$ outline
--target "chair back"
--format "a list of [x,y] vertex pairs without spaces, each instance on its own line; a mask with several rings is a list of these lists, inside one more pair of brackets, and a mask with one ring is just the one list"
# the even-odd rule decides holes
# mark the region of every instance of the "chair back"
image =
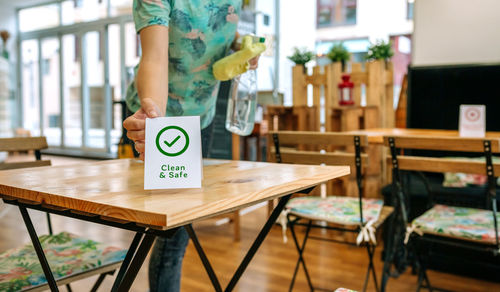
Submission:
[[20,137],[16,138],[0,138],[0,152],[7,151],[11,152],[14,151],[34,151],[36,161],[19,162],[5,163],[0,163],[0,170],[15,169],[33,167],[46,166],[50,166],[51,164],[50,160],[41,160],[41,154],[40,150],[48,148],[48,145],[45,137]]
[[[0,163],[0,170],[19,169],[24,168],[46,166],[51,166],[51,160],[41,160],[41,152],[40,150],[48,148],[46,137],[18,137],[16,138],[0,138],[0,151],[34,151],[36,161],[10,162],[12,163]],[[50,214],[46,212],[49,234],[52,235],[53,233],[52,224]]]
[[[359,148],[367,146],[367,136],[346,134],[338,132],[330,132],[330,133],[311,131],[271,131],[268,138],[272,141],[270,151],[270,161],[282,163],[318,165],[322,164],[329,165],[349,165],[352,169],[356,168],[356,153],[350,153],[343,151],[328,151],[334,148],[347,148],[345,147],[355,148],[355,139],[358,139]],[[360,160],[361,166],[366,166],[367,160],[367,154],[360,154]],[[315,149],[313,150],[300,150],[304,148]],[[311,147],[303,147],[305,146],[313,146]]]
[[[367,164],[367,155],[362,153],[361,149],[367,146],[368,141],[367,136],[347,134],[338,132],[294,131],[271,131],[268,137],[274,143],[270,143],[269,160],[279,163],[304,164],[313,165],[348,165],[355,170],[355,174],[359,197],[360,220],[363,225],[362,204],[363,187],[362,180],[362,174]],[[336,148],[341,148],[346,149],[354,148],[354,153],[343,151],[331,151]],[[311,150],[302,150],[304,149],[313,149]]]
[[[500,163],[493,163],[492,156],[495,153],[500,153],[500,139],[478,138],[446,137],[402,136],[386,136],[383,143],[390,148],[391,154],[387,161],[392,167],[393,183],[394,189],[397,193],[398,203],[401,207],[401,212],[405,213],[404,201],[400,170],[422,172],[434,172],[436,173],[455,172],[486,175],[488,179],[486,199],[487,204],[487,208],[493,211],[495,229],[497,232],[497,221],[496,184],[495,173],[500,173]],[[454,152],[465,153],[475,153],[484,155],[485,161],[473,161],[469,159],[448,157],[430,157],[423,155],[416,156],[412,155],[404,155],[408,150],[419,150],[419,155],[422,150]],[[432,205],[433,203],[433,195],[429,189],[429,198]],[[497,235],[497,246],[500,246],[499,240]]]
[[[472,138],[450,137],[432,137],[410,136],[386,136],[383,143],[391,149],[391,157],[387,160],[393,167],[397,167],[400,170],[434,172],[442,173],[445,172],[459,172],[473,174],[480,174],[494,178],[494,173],[500,173],[500,163],[492,163],[492,157],[493,153],[500,153],[500,139]],[[485,162],[461,158],[451,158],[404,155],[398,154],[398,150],[441,150],[449,152],[459,152],[483,154],[485,157]]]

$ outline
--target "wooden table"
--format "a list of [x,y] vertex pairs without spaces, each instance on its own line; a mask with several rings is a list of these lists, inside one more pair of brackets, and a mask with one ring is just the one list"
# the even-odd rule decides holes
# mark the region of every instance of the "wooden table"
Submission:
[[[460,133],[456,130],[425,129],[390,128],[372,128],[374,129],[369,129],[350,131],[345,132],[350,134],[367,135],[369,144],[383,146],[384,140],[384,136],[411,136],[434,137],[458,137]],[[387,151],[383,151],[380,161],[382,171],[380,179],[383,184],[390,183],[390,176],[389,169],[386,164]],[[500,138],[500,132],[486,132],[486,138]],[[378,193],[381,190],[377,190]]]
[[57,285],[53,277],[26,208],[44,211],[60,215],[129,230],[136,232],[135,236],[114,283],[112,291],[125,291],[129,290],[154,241],[157,236],[170,236],[180,227],[185,226],[195,246],[216,291],[222,291],[220,284],[199,242],[191,224],[204,219],[243,208],[260,202],[282,197],[224,291],[231,291],[236,284],[292,194],[299,191],[308,190],[321,183],[349,174],[349,166],[312,166],[217,160],[205,160],[203,187],[199,189],[165,190],[143,190],[144,163],[135,160],[123,159],[92,163],[84,165],[48,167],[4,171],[0,172],[0,196],[5,203],[18,205],[52,292],[57,290]]
[[[384,136],[392,136],[390,135],[399,136],[417,136],[446,137],[458,137],[460,133],[456,130],[449,130],[427,129],[417,129],[395,128],[376,128],[372,129],[369,129],[352,131],[348,131],[347,133],[364,135],[368,135],[368,142],[372,144],[377,144],[382,145]],[[500,132],[486,132],[486,138],[500,138]]]

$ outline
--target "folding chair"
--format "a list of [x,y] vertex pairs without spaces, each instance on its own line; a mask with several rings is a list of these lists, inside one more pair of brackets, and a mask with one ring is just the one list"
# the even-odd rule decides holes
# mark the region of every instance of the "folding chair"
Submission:
[[[407,198],[403,184],[401,171],[411,171],[418,172],[421,178],[426,182],[425,172],[430,173],[458,172],[462,173],[481,174],[487,176],[487,187],[484,200],[478,200],[474,207],[463,207],[453,202],[453,198],[446,200],[446,204],[438,204],[430,186],[426,183],[429,192],[428,203],[429,209],[415,219],[408,226],[405,240],[408,244],[408,248],[415,252],[415,259],[418,272],[418,281],[417,292],[422,287],[433,290],[426,272],[429,253],[428,245],[437,244],[472,251],[489,254],[494,257],[498,257],[500,250],[500,246],[498,234],[495,172],[500,173],[500,163],[492,163],[492,153],[500,153],[499,140],[480,138],[436,137],[407,136],[405,137],[393,136],[384,138],[384,144],[390,148],[391,156],[388,162],[392,166],[393,186],[397,193],[398,206],[397,211],[403,214],[401,218],[407,224],[406,207]],[[462,158],[430,157],[430,151],[446,151],[446,154],[459,152],[474,153],[485,156],[484,162]],[[466,256],[463,252],[464,262]]]
[[[66,285],[67,291],[72,291],[69,283],[96,275],[100,275],[90,290],[94,292],[98,289],[107,275],[113,275],[115,270],[119,268],[127,251],[66,232],[54,234],[52,226],[50,214],[46,213],[49,234],[40,236],[39,238],[58,285]],[[49,288],[34,248],[31,243],[8,250],[0,254],[0,292],[23,291],[43,291]],[[0,163],[0,170],[15,169],[34,167],[51,166],[50,160],[41,160],[41,150],[48,147],[45,137],[26,137],[22,138],[0,138],[0,151],[34,151],[36,161],[8,163]]]
[[[274,150],[270,150],[270,156],[275,158],[276,162],[283,163],[342,165],[351,165],[351,169],[355,169],[356,185],[359,193],[359,197],[329,196],[324,198],[311,196],[293,198],[286,206],[287,224],[290,228],[299,256],[295,268],[289,290],[293,289],[299,266],[302,265],[310,290],[324,290],[313,285],[303,256],[308,239],[320,240],[352,245],[365,245],[368,254],[369,262],[363,287],[365,291],[371,273],[377,291],[379,290],[373,261],[373,257],[376,245],[375,234],[378,229],[392,212],[392,207],[384,206],[382,200],[363,198],[363,177],[362,173],[366,164],[367,155],[361,153],[361,148],[367,146],[367,137],[340,133],[302,132],[283,131],[269,133],[274,143]],[[357,244],[321,237],[311,236],[310,231],[314,228],[318,228],[358,234]],[[295,226],[306,226],[306,231],[301,245],[298,241]],[[354,153],[327,151],[336,147],[354,148]],[[315,222],[325,222],[328,224],[319,224]],[[298,150],[307,148],[316,150]]]

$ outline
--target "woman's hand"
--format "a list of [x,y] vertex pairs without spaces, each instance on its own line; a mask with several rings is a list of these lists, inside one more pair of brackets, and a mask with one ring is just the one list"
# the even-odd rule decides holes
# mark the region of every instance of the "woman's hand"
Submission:
[[142,98],[141,101],[141,108],[135,113],[127,118],[123,123],[124,128],[127,130],[127,137],[134,141],[136,151],[140,154],[139,158],[144,161],[145,143],[145,122],[146,118],[154,118],[158,117],[163,116],[162,112],[158,106],[153,99],[149,98]]
[[260,55],[257,56],[249,60],[249,70],[256,70],[258,68],[258,64],[260,56]]
[[[249,60],[249,70],[255,70],[258,68],[258,64],[260,56],[260,55],[257,56]],[[233,51],[237,51],[241,49],[241,45],[237,43],[237,41],[240,36],[241,35],[237,32],[236,31],[235,36],[233,43],[231,44],[231,48]]]

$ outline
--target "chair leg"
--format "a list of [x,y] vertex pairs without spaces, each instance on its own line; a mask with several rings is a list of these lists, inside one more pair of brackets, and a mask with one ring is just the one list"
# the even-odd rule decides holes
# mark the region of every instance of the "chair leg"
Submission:
[[423,269],[419,268],[418,275],[417,285],[416,292],[419,292],[422,286],[423,279],[423,275],[422,270]]
[[[400,218],[401,214],[400,215],[401,211],[396,211],[397,213],[391,215],[392,218],[388,221],[388,230],[387,234],[389,234],[384,250],[385,254],[384,259],[384,266],[382,272],[381,288],[381,292],[385,292],[388,281],[391,275],[391,269],[393,261],[397,251],[398,246],[402,241],[402,239],[405,233],[406,227],[402,221],[405,221]],[[399,208],[395,209],[398,210]]]
[[367,251],[369,259],[369,263],[363,289],[363,291],[366,291],[368,282],[370,275],[370,271],[372,274],[376,292],[380,292],[379,288],[375,269],[373,262],[374,253],[375,249],[375,246],[374,246],[367,244]]
[[299,256],[297,261],[292,279],[289,289],[290,292],[294,289],[293,288],[298,270],[301,262],[305,273],[308,284],[309,287],[311,292],[315,290],[314,289],[308,272],[303,256],[303,253],[305,249],[309,233],[311,228],[312,222],[313,221],[309,221],[305,234],[303,241],[302,246],[300,246],[294,229],[294,222],[289,220],[291,233]]
[[72,288],[71,288],[70,284],[66,284],[65,287],[66,285],[67,292],[72,292]]
[[418,270],[418,279],[416,291],[420,291],[423,282],[425,281],[428,290],[431,292],[433,291],[433,289],[431,285],[426,271],[425,262],[422,258],[423,253],[422,249],[417,247],[418,243],[414,239],[413,241],[412,248],[416,256],[415,257],[416,266]]
[[[387,283],[389,279],[392,260],[395,253],[395,239],[393,236],[389,236],[385,246],[384,264],[383,266],[381,284],[381,292],[385,292],[385,290]],[[390,220],[388,226],[388,234],[394,234],[394,220]]]
[[364,282],[363,286],[363,290],[361,291],[366,292],[367,286],[369,280],[370,274],[370,265],[367,269]]
[[424,268],[423,275],[424,273],[424,278],[425,280],[429,291],[432,292],[433,290],[432,286],[431,285],[427,274],[425,269]]
[[417,287],[416,291],[419,292],[422,287],[422,282],[424,282],[425,281],[427,289],[431,292],[433,291],[433,289],[431,285],[428,277],[425,268],[421,266],[419,269],[418,278]]

